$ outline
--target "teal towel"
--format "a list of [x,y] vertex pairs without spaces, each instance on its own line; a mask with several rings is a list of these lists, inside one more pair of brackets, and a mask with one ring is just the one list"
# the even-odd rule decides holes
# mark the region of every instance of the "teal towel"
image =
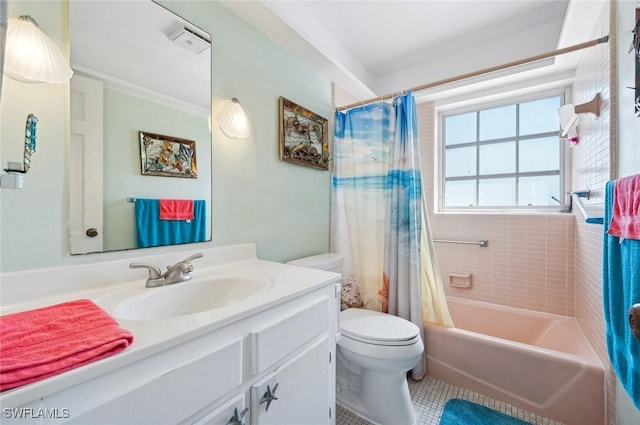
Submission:
[[138,248],[200,242],[206,241],[206,201],[202,200],[194,200],[194,220],[159,220],[160,211],[158,199],[144,199],[138,198],[135,202],[135,216],[136,240]]
[[621,243],[618,237],[607,234],[612,215],[615,181],[611,181],[606,184],[604,220],[603,253],[603,301],[607,346],[610,360],[619,380],[633,401],[636,407],[640,409],[640,340],[636,339],[631,332],[628,323],[628,311],[633,304],[640,303],[640,240],[624,239]]

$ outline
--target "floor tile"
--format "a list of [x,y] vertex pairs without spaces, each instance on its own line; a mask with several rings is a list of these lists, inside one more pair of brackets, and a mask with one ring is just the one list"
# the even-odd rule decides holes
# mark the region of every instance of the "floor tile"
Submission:
[[[430,377],[426,377],[421,381],[415,381],[409,378],[409,388],[417,419],[417,424],[424,425],[438,425],[445,403],[452,398],[460,398],[486,406],[535,425],[562,425],[561,423],[517,408],[509,404],[495,400],[478,393],[452,385]],[[371,423],[361,418],[342,407],[337,406],[336,425],[371,425]]]

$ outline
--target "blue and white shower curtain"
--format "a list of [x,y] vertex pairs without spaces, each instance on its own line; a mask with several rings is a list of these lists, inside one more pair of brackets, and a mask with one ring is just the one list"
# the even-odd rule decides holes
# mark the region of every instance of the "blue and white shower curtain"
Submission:
[[[392,103],[380,102],[336,113],[334,148],[334,165],[332,183],[332,218],[331,251],[344,255],[342,307],[361,307],[393,314],[415,323],[423,334],[423,324],[420,253],[422,216],[422,197],[417,118],[414,98],[410,92],[394,98]],[[415,379],[422,379],[426,370],[424,357],[412,372]]]

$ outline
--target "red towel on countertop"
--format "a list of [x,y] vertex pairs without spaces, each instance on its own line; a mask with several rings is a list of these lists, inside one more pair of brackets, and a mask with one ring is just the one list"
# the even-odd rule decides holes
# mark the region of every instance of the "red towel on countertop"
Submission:
[[624,177],[616,180],[614,187],[613,209],[611,221],[609,225],[608,234],[625,239],[640,239],[640,174],[632,176]]
[[159,199],[159,219],[164,220],[194,220],[194,200],[169,199]]
[[50,306],[6,315],[0,317],[0,392],[49,377],[115,354],[127,348],[133,341],[133,335],[128,331],[119,327],[119,323],[89,299],[81,299]]

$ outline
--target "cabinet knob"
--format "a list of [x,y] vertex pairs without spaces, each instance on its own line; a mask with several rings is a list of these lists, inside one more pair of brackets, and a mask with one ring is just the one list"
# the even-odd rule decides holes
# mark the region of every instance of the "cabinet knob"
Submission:
[[244,421],[243,419],[247,412],[248,412],[249,408],[244,408],[239,414],[237,408],[234,408],[234,414],[229,420],[226,425],[245,425]]
[[275,396],[276,391],[278,387],[279,383],[276,383],[276,384],[272,390],[268,384],[267,389],[267,390],[264,394],[259,404],[266,403],[266,410],[264,411],[268,411],[269,408],[272,401],[278,400],[278,397]]
[[89,237],[95,237],[99,234],[98,233],[97,229],[93,228],[88,228],[85,233]]

